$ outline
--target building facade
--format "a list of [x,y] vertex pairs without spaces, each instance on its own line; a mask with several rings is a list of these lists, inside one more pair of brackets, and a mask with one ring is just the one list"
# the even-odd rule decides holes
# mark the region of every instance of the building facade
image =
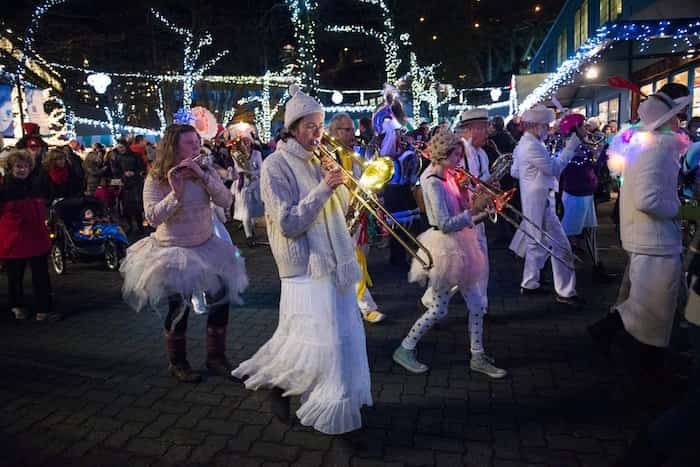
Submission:
[[612,120],[623,123],[636,117],[637,97],[625,90],[612,88],[607,85],[607,78],[615,75],[622,76],[639,85],[645,94],[651,94],[667,82],[674,81],[688,86],[693,96],[691,112],[693,116],[700,116],[700,40],[697,34],[682,35],[682,30],[674,30],[673,25],[676,20],[684,24],[700,21],[700,2],[685,0],[569,0],[565,4],[530,63],[530,73],[559,73],[568,60],[580,58],[588,40],[596,41],[613,28],[625,26],[640,32],[650,28],[659,28],[664,21],[669,23],[667,34],[659,35],[652,40],[640,39],[643,35],[632,34],[625,40],[603,41],[605,49],[598,54],[593,61],[582,60],[580,73],[567,83],[551,91],[568,108],[588,116],[597,116],[604,122]]

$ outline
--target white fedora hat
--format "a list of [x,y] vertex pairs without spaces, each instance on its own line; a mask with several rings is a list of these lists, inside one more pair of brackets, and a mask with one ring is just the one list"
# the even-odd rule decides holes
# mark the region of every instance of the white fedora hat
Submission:
[[458,126],[463,126],[469,123],[477,121],[488,121],[488,110],[481,108],[474,108],[472,109],[464,110],[460,116],[460,120]]
[[686,96],[674,99],[662,92],[648,95],[648,98],[639,104],[638,113],[643,129],[647,131],[652,131],[657,129],[676,115],[689,104],[691,100],[691,96]]

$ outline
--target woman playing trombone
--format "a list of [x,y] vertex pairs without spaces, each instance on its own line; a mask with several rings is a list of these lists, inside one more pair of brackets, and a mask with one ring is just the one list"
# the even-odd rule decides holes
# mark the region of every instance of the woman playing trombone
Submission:
[[354,245],[346,225],[345,214],[350,194],[344,185],[344,175],[340,169],[325,171],[313,151],[323,134],[324,109],[316,100],[300,91],[294,84],[290,89],[291,98],[285,106],[285,134],[276,151],[263,162],[261,184],[270,245],[281,277],[279,324],[272,338],[250,358],[233,371],[232,375],[239,378],[247,376],[246,387],[253,390],[263,387],[273,388],[272,409],[277,417],[285,421],[289,416],[289,396],[301,395],[301,405],[296,414],[302,424],[327,434],[345,433],[361,427],[361,406],[372,404],[364,330],[358,309],[355,285],[360,278],[360,269],[356,259]]

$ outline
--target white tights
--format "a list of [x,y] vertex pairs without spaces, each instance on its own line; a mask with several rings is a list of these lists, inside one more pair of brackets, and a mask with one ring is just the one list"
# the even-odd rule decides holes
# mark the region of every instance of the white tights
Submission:
[[[422,337],[432,328],[434,324],[441,320],[447,315],[450,296],[450,289],[436,290],[429,286],[423,298],[423,304],[428,307],[427,311],[415,322],[408,334],[401,343],[403,347],[409,349],[414,349]],[[472,310],[468,310],[469,318],[469,324],[470,346],[472,354],[484,352],[483,341],[483,319],[485,312],[485,308],[476,308]]]

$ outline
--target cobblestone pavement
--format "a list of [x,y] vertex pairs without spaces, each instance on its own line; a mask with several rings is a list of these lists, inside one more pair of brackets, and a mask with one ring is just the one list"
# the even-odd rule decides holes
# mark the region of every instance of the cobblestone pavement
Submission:
[[[60,323],[14,322],[6,311],[0,319],[0,439],[2,443],[0,465],[116,465],[340,466],[463,465],[479,467],[534,466],[604,466],[621,453],[635,430],[659,410],[631,405],[624,400],[621,376],[596,356],[583,329],[612,303],[618,285],[592,286],[589,264],[579,268],[579,292],[588,302],[580,309],[557,304],[550,296],[523,299],[517,292],[522,263],[501,246],[491,248],[490,314],[487,319],[486,347],[509,372],[509,377],[498,381],[469,372],[464,304],[453,299],[449,316],[420,343],[420,356],[432,369],[427,375],[411,376],[391,362],[391,353],[417,316],[416,302],[422,290],[407,284],[404,272],[387,268],[384,250],[371,255],[370,267],[375,283],[373,295],[389,318],[384,323],[366,327],[374,406],[363,411],[364,429],[349,436],[329,437],[294,423],[288,426],[274,419],[267,404],[265,391],[249,392],[239,383],[212,376],[197,385],[177,384],[167,373],[160,318],[152,314],[135,314],[120,301],[120,276],[96,264],[69,265],[68,274],[53,280],[58,304],[68,317]],[[268,248],[243,249],[251,280],[244,307],[233,310],[228,341],[230,358],[236,363],[249,357],[275,331],[280,283]],[[189,324],[190,362],[197,368],[204,368],[204,319],[195,316]],[[624,253],[613,245],[611,225],[601,227],[604,262],[619,272],[624,266]],[[678,455],[670,465],[695,466],[697,452]],[[6,282],[3,275],[0,302],[6,305]]]

